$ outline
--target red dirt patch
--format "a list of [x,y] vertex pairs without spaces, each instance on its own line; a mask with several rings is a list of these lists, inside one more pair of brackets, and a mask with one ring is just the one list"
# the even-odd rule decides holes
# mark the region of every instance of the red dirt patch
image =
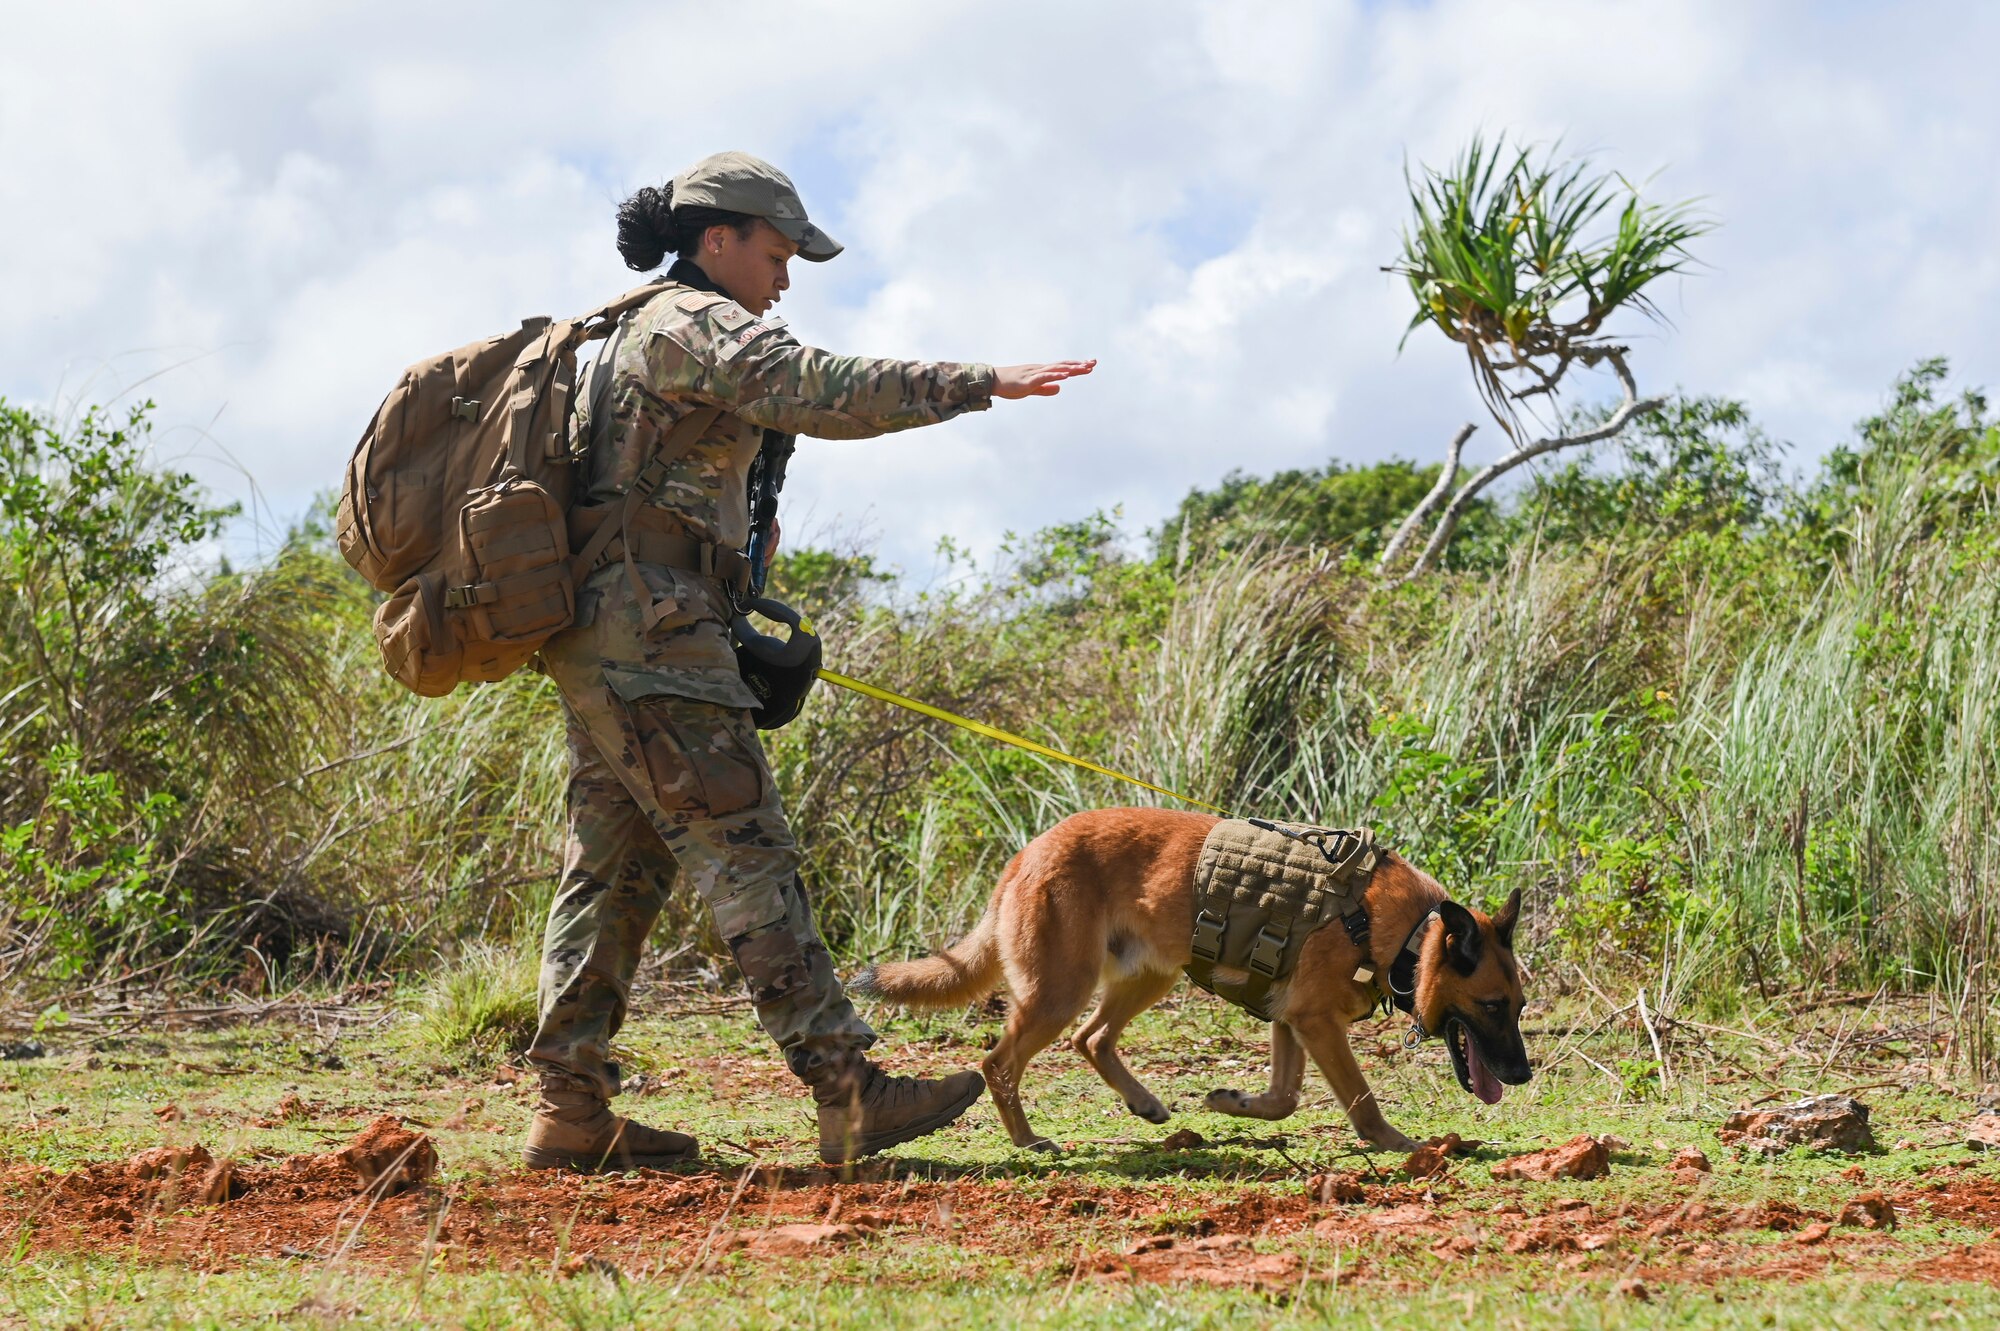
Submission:
[[[1226,1285],[1284,1293],[1304,1281],[1407,1281],[1407,1259],[1522,1263],[1641,1280],[1647,1287],[1735,1278],[1817,1280],[1832,1263],[1872,1278],[1909,1278],[1893,1235],[1831,1225],[1832,1217],[1774,1201],[1746,1209],[1689,1196],[1663,1175],[1660,1191],[1680,1194],[1631,1204],[1573,1199],[1528,1207],[1505,1196],[1468,1204],[1450,1183],[1384,1183],[1349,1175],[1318,1176],[1309,1186],[1245,1187],[1229,1194],[1167,1181],[1115,1186],[1056,1179],[899,1179],[894,1163],[872,1163],[852,1182],[823,1170],[744,1169],[597,1177],[517,1172],[414,1186],[392,1196],[367,1187],[345,1152],[232,1165],[227,1200],[203,1205],[194,1187],[218,1166],[193,1147],[96,1164],[65,1175],[30,1168],[0,1172],[0,1202],[28,1219],[33,1251],[114,1251],[211,1270],[276,1256],[328,1261],[338,1251],[358,1267],[405,1270],[428,1253],[442,1269],[546,1268],[560,1256],[572,1272],[675,1273],[714,1262],[831,1260],[919,1238],[1006,1258],[1043,1278]],[[2000,1179],[1948,1176],[1909,1195],[1860,1194],[1842,1212],[1880,1215],[1879,1202],[1912,1214],[1982,1215],[2000,1199]],[[2000,1237],[1934,1259],[1916,1272],[1924,1279],[2000,1279]],[[363,1132],[363,1163],[418,1156],[423,1138],[392,1122]],[[1792,1240],[1778,1245],[1751,1229],[1787,1232]]]
[[1244,1235],[1214,1235],[1188,1244],[1174,1242],[1115,1257],[1102,1255],[1084,1264],[1084,1271],[1098,1276],[1146,1283],[1203,1284],[1219,1287],[1255,1288],[1274,1293],[1298,1286],[1304,1259],[1296,1252],[1256,1253]]
[[1930,1181],[1897,1196],[1894,1203],[1905,1209],[1920,1209],[1934,1219],[1981,1227],[2000,1226],[2000,1180],[1984,1175],[1964,1176],[1963,1166],[1947,1166],[1932,1173]]
[[1915,1267],[1911,1274],[1918,1279],[1959,1282],[1981,1282],[2000,1285],[2000,1239],[1990,1239],[1984,1242],[1965,1246],[1928,1260]]

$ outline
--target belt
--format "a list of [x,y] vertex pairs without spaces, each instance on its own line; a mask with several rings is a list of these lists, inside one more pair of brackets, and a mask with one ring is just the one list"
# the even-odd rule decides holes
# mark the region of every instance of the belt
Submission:
[[[649,506],[633,516],[625,533],[613,535],[586,575],[629,555],[634,562],[656,564],[718,580],[740,596],[749,586],[750,563],[745,554],[692,536],[672,514]],[[572,508],[568,520],[571,549],[583,549],[602,525],[618,518],[617,504]]]

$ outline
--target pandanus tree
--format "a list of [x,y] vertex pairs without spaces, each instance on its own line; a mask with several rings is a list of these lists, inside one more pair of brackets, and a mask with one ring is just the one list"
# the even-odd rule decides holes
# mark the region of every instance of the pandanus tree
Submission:
[[[1687,244],[1713,227],[1692,202],[1652,205],[1617,172],[1593,172],[1589,158],[1562,160],[1554,152],[1475,139],[1446,170],[1425,167],[1408,181],[1412,210],[1398,261],[1385,269],[1406,279],[1417,306],[1403,340],[1428,324],[1464,348],[1480,398],[1507,440],[1507,452],[1459,484],[1463,448],[1477,427],[1468,423],[1451,439],[1438,482],[1400,525],[1378,560],[1381,575],[1406,580],[1437,566],[1466,510],[1484,489],[1512,470],[1546,454],[1611,438],[1664,400],[1640,397],[1624,346],[1610,327],[1623,312],[1663,320],[1647,288],[1691,262]],[[1592,420],[1564,410],[1562,396],[1570,370],[1579,365],[1614,374],[1623,396],[1612,410]],[[1421,550],[1408,560],[1409,549],[1427,523],[1434,523]]]

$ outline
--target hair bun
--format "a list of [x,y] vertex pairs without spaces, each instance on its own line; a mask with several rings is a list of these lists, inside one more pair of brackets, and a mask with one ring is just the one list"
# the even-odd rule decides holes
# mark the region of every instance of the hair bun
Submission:
[[620,204],[617,211],[617,249],[629,268],[642,272],[657,268],[665,257],[673,241],[672,186],[670,182],[662,187],[642,187]]

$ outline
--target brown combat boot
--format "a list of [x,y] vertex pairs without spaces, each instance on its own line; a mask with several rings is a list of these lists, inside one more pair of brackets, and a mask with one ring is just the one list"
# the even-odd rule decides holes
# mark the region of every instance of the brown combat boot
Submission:
[[890,1075],[857,1052],[812,1082],[818,1109],[820,1159],[830,1165],[841,1165],[935,1131],[958,1119],[982,1093],[986,1085],[979,1072],[962,1071],[938,1080]]
[[689,1161],[697,1154],[697,1139],[683,1133],[653,1129],[613,1114],[598,1089],[584,1080],[544,1070],[541,1081],[541,1100],[523,1151],[524,1164],[533,1169],[563,1168],[581,1172],[618,1171],[639,1168],[659,1168]]

